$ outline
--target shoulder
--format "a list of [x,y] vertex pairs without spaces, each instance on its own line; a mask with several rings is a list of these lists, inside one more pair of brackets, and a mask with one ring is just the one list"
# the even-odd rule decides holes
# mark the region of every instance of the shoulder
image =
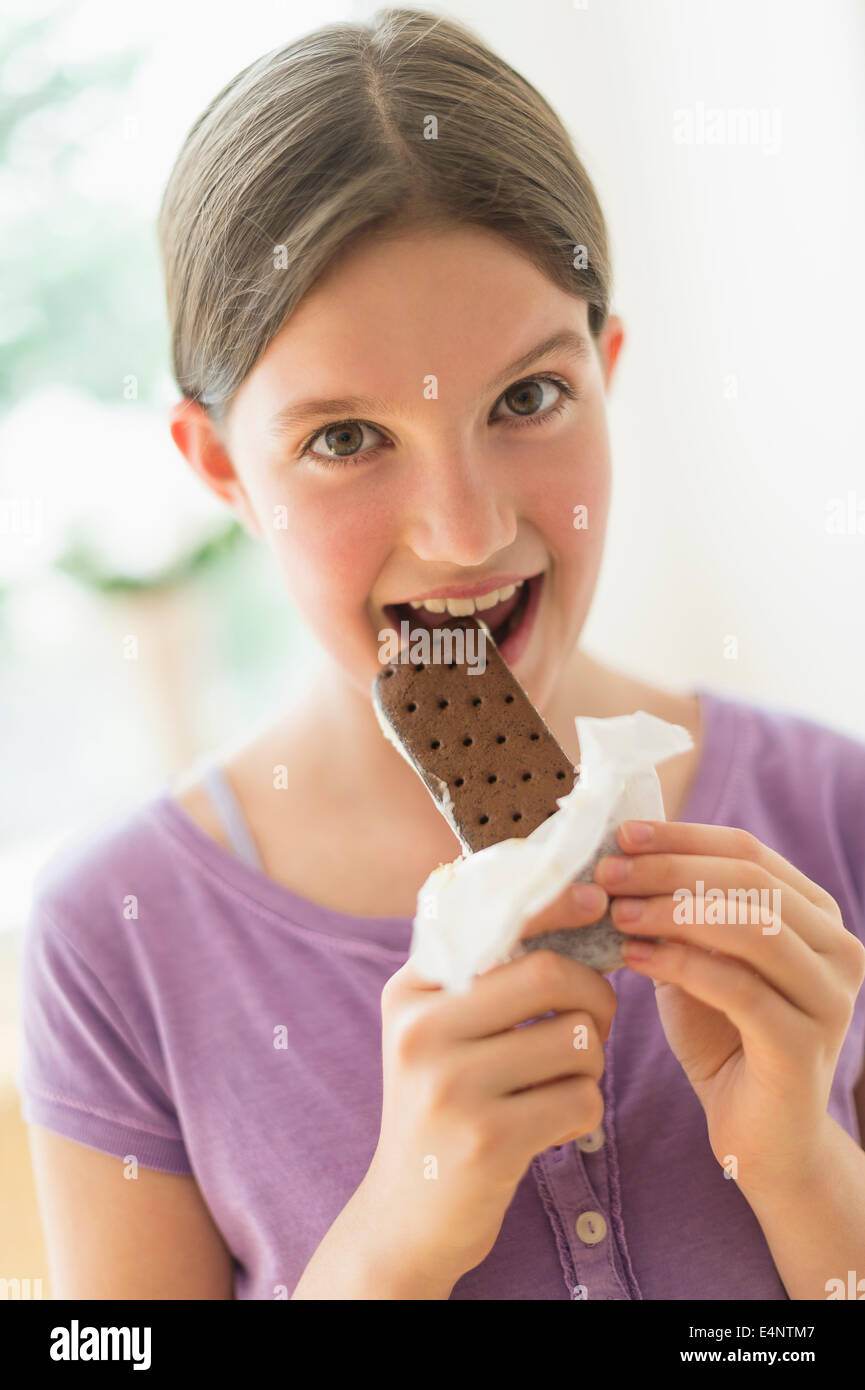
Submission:
[[156,812],[163,799],[162,794],[153,796],[82,825],[73,826],[43,865],[36,877],[36,886],[41,896],[50,900],[63,893],[73,895],[77,886],[109,881],[141,860],[142,853],[149,855],[158,852],[159,838],[156,826]]
[[27,936],[60,936],[88,962],[106,971],[111,962],[128,955],[131,924],[148,922],[147,938],[151,943],[170,930],[170,921],[183,911],[184,898],[189,890],[188,860],[184,855],[179,812],[175,827],[167,795],[163,791],[109,816],[72,830],[46,861],[35,877]]
[[716,731],[722,733],[727,753],[735,751],[740,776],[747,772],[774,791],[810,791],[810,802],[822,801],[828,791],[847,809],[865,812],[865,742],[854,735],[779,704],[742,698],[704,690],[703,697]]
[[865,742],[853,735],[779,704],[702,691],[708,723],[705,758],[719,788],[715,823],[742,825],[828,890],[865,931]]

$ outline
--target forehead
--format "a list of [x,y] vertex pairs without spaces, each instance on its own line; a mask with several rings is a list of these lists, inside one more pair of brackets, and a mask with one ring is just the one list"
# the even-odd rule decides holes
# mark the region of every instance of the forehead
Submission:
[[237,407],[253,407],[257,418],[270,420],[276,412],[311,398],[343,398],[349,393],[385,402],[423,394],[434,377],[438,391],[481,390],[495,374],[541,341],[565,330],[589,342],[587,302],[553,284],[517,247],[485,229],[469,227],[369,235],[328,267],[265,351],[236,396]]
[[372,233],[335,260],[308,292],[279,336],[286,342],[315,335],[318,330],[352,331],[371,337],[382,328],[442,344],[475,321],[483,326],[504,328],[536,302],[552,307],[566,303],[576,312],[586,312],[585,302],[563,292],[516,245],[482,227],[448,227],[435,229]]

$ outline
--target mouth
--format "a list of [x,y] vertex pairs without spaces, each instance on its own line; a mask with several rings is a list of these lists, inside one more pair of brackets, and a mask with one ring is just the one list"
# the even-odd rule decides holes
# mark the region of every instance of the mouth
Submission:
[[408,622],[409,630],[421,627],[431,629],[447,627],[454,618],[476,612],[489,628],[502,657],[509,664],[513,664],[525,650],[532,632],[546,572],[541,572],[507,588],[513,591],[502,598],[501,591],[494,591],[495,603],[484,603],[493,595],[481,595],[478,602],[460,599],[451,605],[457,612],[449,611],[444,600],[434,599],[419,601],[384,605],[384,613],[396,630],[400,631],[400,622]]

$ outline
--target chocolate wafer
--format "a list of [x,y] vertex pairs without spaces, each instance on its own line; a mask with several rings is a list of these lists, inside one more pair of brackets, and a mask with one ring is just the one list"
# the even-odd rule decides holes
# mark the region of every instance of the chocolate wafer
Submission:
[[[431,660],[410,659],[408,647],[377,673],[372,685],[373,707],[383,732],[417,772],[461,843],[464,857],[506,839],[527,836],[558,809],[556,802],[573,789],[578,773],[499,652],[488,626],[477,614],[449,619],[446,627],[429,631]],[[578,930],[546,932],[521,942],[523,949],[555,949],[605,972],[622,964],[620,947],[625,938],[608,917]],[[483,643],[486,665],[482,672],[473,671],[464,658],[467,643],[456,635],[477,628],[477,643]],[[578,878],[591,880],[592,865]]]
[[[465,660],[429,662],[402,660],[385,665],[373,682],[373,703],[389,737],[392,733],[449,821],[466,852],[475,852],[510,837],[525,837],[557,809],[556,800],[574,787],[575,769],[499,653],[486,625],[471,615],[448,623],[451,632],[479,628],[478,641],[485,643],[485,670],[472,675]],[[460,649],[455,641],[450,654],[456,658]]]

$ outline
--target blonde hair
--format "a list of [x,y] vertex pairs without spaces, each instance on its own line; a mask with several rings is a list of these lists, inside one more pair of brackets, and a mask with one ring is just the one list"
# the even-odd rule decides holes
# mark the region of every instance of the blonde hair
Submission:
[[591,334],[598,336],[609,312],[610,270],[606,228],[596,193],[559,118],[535,88],[467,29],[446,18],[416,9],[383,9],[367,24],[330,24],[264,56],[240,72],[209,104],[188,133],[167,183],[157,221],[170,324],[173,371],[182,394],[201,403],[217,421],[223,418],[234,394],[308,290],[334,260],[364,234],[460,224],[482,226],[508,239],[556,284],[587,301]]

